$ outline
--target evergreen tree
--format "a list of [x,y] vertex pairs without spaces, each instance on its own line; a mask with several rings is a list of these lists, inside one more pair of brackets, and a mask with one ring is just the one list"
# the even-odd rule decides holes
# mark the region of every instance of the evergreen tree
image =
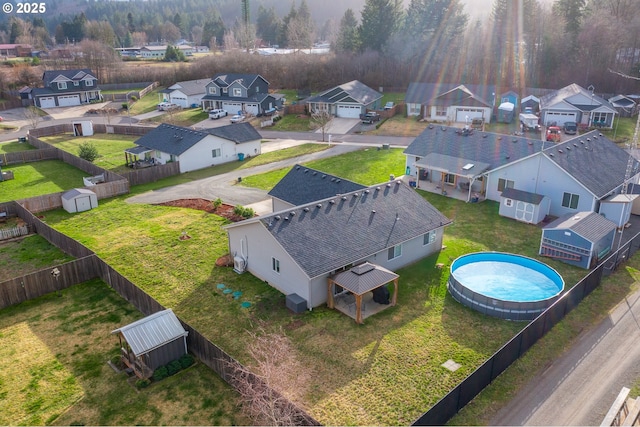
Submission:
[[341,20],[338,34],[334,48],[338,52],[353,52],[357,51],[359,47],[358,32],[358,23],[356,19],[355,14],[352,9],[347,9],[344,14]]
[[553,5],[553,9],[556,14],[563,17],[565,24],[565,30],[571,37],[574,44],[581,28],[583,16],[585,15],[586,9],[586,0],[556,0]]
[[277,15],[276,15],[274,7],[267,9],[260,5],[258,11],[256,25],[256,32],[259,37],[270,44],[277,44],[278,35],[281,26],[281,22]]
[[401,3],[399,0],[366,0],[361,16],[361,23],[358,28],[358,32],[361,49],[365,50],[369,49],[381,52],[388,41],[398,28],[402,14]]

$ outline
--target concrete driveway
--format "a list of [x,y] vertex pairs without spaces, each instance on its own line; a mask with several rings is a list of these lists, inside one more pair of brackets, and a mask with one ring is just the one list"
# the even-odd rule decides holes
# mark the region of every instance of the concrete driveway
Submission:
[[[346,134],[357,125],[360,121],[359,119],[348,118],[344,118],[334,117],[325,127],[325,134]],[[314,132],[318,133],[322,133],[322,129],[318,129]]]

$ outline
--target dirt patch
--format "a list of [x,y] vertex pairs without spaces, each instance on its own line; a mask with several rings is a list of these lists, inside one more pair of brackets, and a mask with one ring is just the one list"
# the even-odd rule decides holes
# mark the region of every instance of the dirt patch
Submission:
[[163,203],[157,205],[187,208],[205,211],[214,214],[221,216],[233,222],[241,221],[245,219],[242,216],[234,214],[234,206],[226,204],[222,204],[216,208],[212,201],[198,198],[196,199],[181,199]]

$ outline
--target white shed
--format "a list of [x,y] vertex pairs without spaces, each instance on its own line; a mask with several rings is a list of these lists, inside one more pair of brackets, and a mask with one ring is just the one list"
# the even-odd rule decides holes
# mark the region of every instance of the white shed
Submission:
[[93,125],[92,121],[80,121],[72,123],[74,136],[91,136],[94,134]]
[[98,205],[97,195],[92,190],[81,188],[77,188],[68,191],[62,194],[62,205],[65,210],[70,213],[83,212],[97,207]]
[[622,227],[629,222],[631,214],[633,213],[633,207],[638,196],[637,194],[618,194],[601,201],[599,213],[608,219],[614,222],[618,227]]
[[499,215],[517,220],[523,222],[533,224],[537,224],[544,220],[549,213],[550,209],[550,201],[549,197],[512,188],[505,188],[501,194],[501,201],[499,209]]

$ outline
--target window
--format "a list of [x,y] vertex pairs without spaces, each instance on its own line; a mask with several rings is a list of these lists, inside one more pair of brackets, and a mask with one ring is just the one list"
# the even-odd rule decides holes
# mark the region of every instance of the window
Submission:
[[93,80],[85,80],[85,86],[93,86]]
[[219,148],[217,148],[212,150],[212,158],[221,157],[221,149]]
[[444,183],[452,185],[455,185],[456,176],[453,174],[445,174],[444,177]]
[[234,88],[233,91],[233,96],[236,97],[240,97],[242,96],[242,92],[241,88]]
[[513,205],[513,200],[508,198],[506,199],[505,200],[505,206],[510,207]]
[[563,207],[567,207],[571,209],[577,209],[579,200],[579,195],[565,192],[564,194],[563,192],[563,198],[562,205]]
[[255,87],[255,92],[258,93],[260,93],[260,87],[258,86]]
[[217,93],[215,85],[214,87],[209,87],[208,90],[209,94],[215,95]]
[[594,112],[592,116],[593,118],[593,122],[596,123],[606,123],[607,119],[607,114],[603,112]]
[[498,181],[498,191],[502,192],[506,188],[514,188],[514,181],[500,178]]
[[395,246],[388,249],[388,260],[391,260],[400,257],[402,253],[402,246],[401,244]]
[[423,245],[425,246],[435,242],[437,235],[436,231],[434,230],[423,235]]
[[65,82],[58,82],[57,85],[59,90],[67,89],[67,83]]
[[79,86],[79,82],[77,81],[72,82],[74,83],[74,86]]
[[436,110],[435,115],[438,116],[446,116],[447,114],[447,108],[443,106],[436,106]]
[[227,93],[228,92],[228,88],[224,87],[226,88],[222,88],[222,93]]
[[272,258],[272,270],[277,273],[280,273],[280,261],[277,259],[273,257]]

